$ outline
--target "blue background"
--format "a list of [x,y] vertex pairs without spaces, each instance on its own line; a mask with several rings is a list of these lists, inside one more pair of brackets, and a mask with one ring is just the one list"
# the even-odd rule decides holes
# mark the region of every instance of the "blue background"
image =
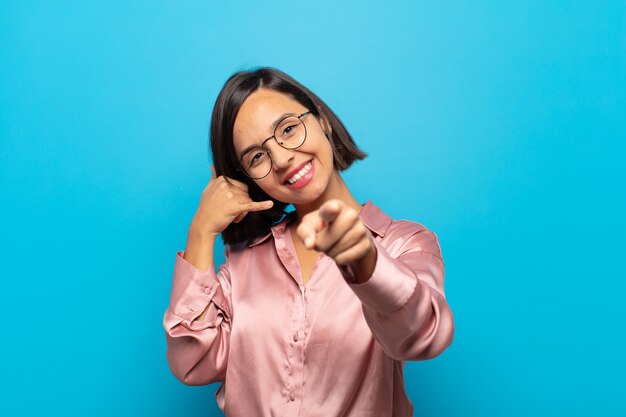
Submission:
[[438,234],[446,265],[446,293],[455,316],[456,331],[453,345],[434,361],[407,363],[406,385],[418,416],[484,416],[625,415],[624,279],[626,92],[626,5],[624,1],[392,2],[164,2],[127,0],[102,2],[16,1],[0,5],[0,153],[2,290],[0,300],[2,318],[0,415],[183,416],[220,415],[213,397],[216,386],[188,387],[177,381],[167,368],[162,317],[168,302],[175,252],[185,247],[187,229],[210,175],[207,142],[210,113],[219,89],[233,71],[263,64],[280,68],[313,90],[335,110],[368,157],[343,175],[358,201],[372,200],[394,218],[418,221]]

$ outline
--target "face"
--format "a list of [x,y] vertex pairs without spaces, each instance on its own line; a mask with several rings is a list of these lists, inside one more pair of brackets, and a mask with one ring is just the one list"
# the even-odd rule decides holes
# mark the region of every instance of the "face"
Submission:
[[[272,163],[271,171],[266,177],[254,180],[259,187],[270,196],[279,201],[296,205],[310,203],[320,199],[327,190],[332,177],[338,173],[334,169],[332,148],[323,128],[322,121],[310,113],[300,118],[306,127],[306,139],[302,145],[296,149],[285,149],[273,139],[265,142],[264,147],[270,152]],[[286,113],[291,113],[297,116],[310,110],[289,96],[271,89],[260,88],[249,96],[241,107],[234,124],[233,137],[236,154],[239,160],[242,151],[250,146],[259,146],[274,133],[273,123]],[[294,174],[303,169],[307,169],[310,162],[311,168],[292,185],[288,180],[293,180]]]

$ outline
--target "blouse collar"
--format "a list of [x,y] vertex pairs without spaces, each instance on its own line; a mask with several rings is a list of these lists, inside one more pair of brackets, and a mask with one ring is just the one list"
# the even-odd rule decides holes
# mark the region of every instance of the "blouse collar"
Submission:
[[[379,209],[370,199],[366,203],[362,204],[362,208],[359,214],[360,219],[366,227],[379,236],[383,237],[392,221],[390,217]],[[282,237],[287,229],[287,219],[285,219],[272,227],[270,232],[263,236],[258,237],[248,244],[248,247],[253,247],[263,242],[273,235],[276,240]]]

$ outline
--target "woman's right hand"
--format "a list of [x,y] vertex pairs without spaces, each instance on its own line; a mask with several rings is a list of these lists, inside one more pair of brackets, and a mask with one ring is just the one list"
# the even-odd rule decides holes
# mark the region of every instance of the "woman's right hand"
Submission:
[[252,201],[248,194],[248,186],[244,183],[228,177],[222,176],[216,177],[213,165],[211,165],[212,176],[207,187],[203,190],[199,206],[189,229],[199,235],[217,236],[233,222],[238,223],[246,216],[248,212],[267,210],[273,206],[273,201],[269,200],[261,202]]

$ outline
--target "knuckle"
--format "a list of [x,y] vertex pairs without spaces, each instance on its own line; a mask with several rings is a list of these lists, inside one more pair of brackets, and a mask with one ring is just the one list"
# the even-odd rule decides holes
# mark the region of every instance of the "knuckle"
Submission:
[[372,246],[369,241],[367,243],[366,241],[362,247],[362,250],[360,255],[361,257],[365,256],[369,253],[372,248]]
[[347,263],[348,261],[348,259],[345,254],[341,254],[335,257],[335,262],[340,265],[343,265]]
[[329,236],[324,237],[326,238],[321,239],[320,245],[326,253],[328,251],[333,251],[337,253],[340,253],[344,245],[341,239],[335,239]]

